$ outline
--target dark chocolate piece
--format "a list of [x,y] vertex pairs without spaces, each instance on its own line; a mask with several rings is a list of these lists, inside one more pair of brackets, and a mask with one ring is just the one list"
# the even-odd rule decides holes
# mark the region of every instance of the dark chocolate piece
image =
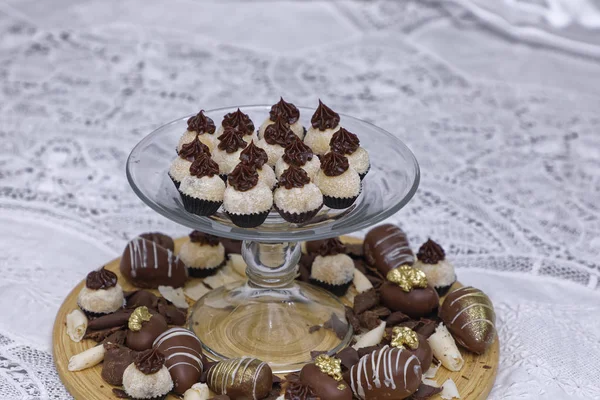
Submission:
[[279,179],[279,183],[280,187],[285,187],[286,189],[301,188],[310,183],[310,179],[306,171],[300,168],[290,165],[282,174]]
[[375,289],[370,289],[366,291],[355,296],[354,303],[354,313],[358,315],[367,310],[380,304],[380,300],[379,295]]
[[346,130],[346,129],[342,127],[334,133],[330,142],[330,147],[333,152],[336,152],[344,155],[345,154],[349,155],[354,153],[358,149],[360,145],[360,141],[356,135]]
[[348,330],[348,325],[342,321],[340,319],[335,313],[332,313],[330,319],[323,324],[323,328],[332,330],[340,340],[344,339]]
[[403,322],[410,320],[409,316],[399,311],[395,311],[390,314],[390,315],[386,320],[386,326],[390,327],[391,326],[392,327]]
[[380,325],[381,321],[378,315],[372,311],[366,310],[368,311],[366,311],[359,315],[359,319],[362,327],[363,327],[368,330],[371,330],[375,328]]
[[304,384],[312,388],[315,394],[322,399],[335,400],[352,400],[352,393],[349,387],[342,381],[338,381],[326,373],[322,372],[320,368],[316,365],[311,363],[304,366],[300,372],[300,381]]
[[[323,243],[330,239],[322,239],[320,240],[310,241],[306,241],[305,243],[306,253],[309,254],[318,254],[319,249]],[[339,238],[340,237],[336,238],[339,239]]]
[[377,227],[368,232],[364,241],[364,254],[368,263],[377,268],[379,272],[385,276],[389,271],[402,265],[412,265],[414,262],[414,256],[405,233],[401,229],[394,225],[390,224],[386,224]]
[[220,238],[220,243],[224,246],[226,254],[241,254],[242,242],[241,240],[238,240],[226,238]]
[[256,170],[252,167],[246,164],[240,163],[234,169],[228,176],[228,184],[230,185],[238,191],[244,192],[249,190],[253,188],[257,185],[259,180],[259,176]]
[[311,118],[311,124],[313,128],[323,131],[327,129],[333,129],[339,124],[340,120],[340,116],[335,112],[327,106],[319,99],[319,105],[315,112]]
[[126,327],[130,316],[133,310],[129,309],[120,309],[113,313],[109,314],[90,320],[88,324],[88,330],[95,331],[116,327]]
[[340,359],[342,367],[346,369],[349,369],[358,362],[360,358],[357,351],[352,347],[347,347],[342,350],[336,354],[336,357]]
[[188,276],[186,267],[182,261],[174,255],[172,251],[164,248],[155,243],[139,237],[129,242],[123,253],[120,264],[120,269],[121,273],[129,282],[135,286],[143,288],[158,288],[159,285],[170,286],[177,288],[183,286]]
[[237,111],[230,113],[226,114],[222,122],[223,127],[230,127],[235,129],[244,135],[251,135],[254,130],[254,125],[248,115],[244,113],[238,108]]
[[333,256],[339,254],[346,254],[346,248],[342,242],[337,238],[331,238],[322,242],[318,250],[317,254],[324,257],[327,256]]
[[334,152],[330,152],[321,157],[321,168],[323,172],[326,176],[333,177],[341,175],[349,169],[349,164],[348,160],[344,155]]
[[101,269],[91,272],[87,275],[86,280],[86,287],[93,290],[108,289],[116,286],[117,282],[117,277],[115,273],[108,270],[103,266]]
[[151,348],[155,339],[162,333],[168,329],[167,323],[164,317],[156,312],[157,311],[150,310],[151,318],[147,321],[143,321],[141,325],[141,329],[137,331],[131,330],[131,326],[127,332],[126,345],[133,350],[140,351],[146,350]]
[[423,383],[421,383],[418,388],[416,392],[410,397],[410,399],[415,400],[424,400],[432,397],[437,394],[441,392],[443,388],[441,387],[435,387],[427,385]]
[[293,165],[297,167],[301,167],[305,165],[308,161],[312,160],[314,156],[312,149],[308,146],[298,137],[295,134],[294,137],[290,139],[290,143],[285,147],[284,153],[282,157],[284,162],[289,165]]
[[417,256],[418,259],[425,264],[436,264],[441,261],[445,260],[445,253],[442,247],[431,239],[428,239],[419,249]]
[[104,344],[104,346],[106,351],[102,365],[101,377],[108,383],[115,386],[121,386],[125,369],[133,362],[133,356],[134,354],[132,350],[124,346],[112,343]]
[[243,138],[242,134],[233,128],[227,127],[224,131],[218,138],[218,142],[217,146],[220,150],[224,151],[229,154],[234,153],[240,149],[246,148],[247,142]]
[[472,287],[467,286],[456,290],[447,295],[440,310],[439,315],[458,344],[464,347],[468,350],[477,354],[483,354],[494,341],[496,336],[495,323],[495,313],[491,302],[487,295],[480,290]]
[[286,102],[281,96],[280,101],[272,106],[269,114],[271,121],[275,121],[278,116],[283,116],[290,125],[298,121],[300,114],[298,108],[294,104]]
[[187,320],[187,310],[178,308],[172,304],[170,304],[164,299],[159,299],[157,309],[159,314],[163,316],[167,322],[168,325],[184,325]]
[[358,318],[355,313],[353,309],[347,306],[345,308],[345,312],[346,318],[352,327],[355,334],[357,334],[361,332],[360,320]]
[[216,131],[216,127],[213,120],[205,115],[202,109],[198,114],[189,118],[187,122],[189,132],[190,131],[197,132],[198,134],[202,134],[207,133],[212,134]]
[[139,237],[143,238],[152,242],[154,242],[164,248],[169,250],[174,251],[174,243],[173,239],[169,236],[165,234],[158,232],[151,232],[149,233],[144,233],[139,235]]
[[118,330],[105,337],[103,341],[102,340],[102,344],[107,344],[109,343],[121,345],[125,345],[126,337],[127,334],[125,330]]
[[265,150],[255,145],[253,139],[248,146],[240,153],[240,158],[241,162],[248,164],[252,166],[257,169],[261,169],[268,160],[268,156]]
[[200,381],[204,367],[202,357],[202,346],[200,341],[191,330],[183,328],[171,328],[163,333],[155,339],[153,346],[155,348],[165,355],[166,359],[165,365],[168,368],[174,383],[174,392],[181,395],[194,384]]
[[412,318],[417,318],[428,315],[438,308],[439,304],[439,297],[435,289],[430,286],[423,288],[414,288],[406,293],[401,287],[394,283],[390,282],[386,282],[380,287],[381,302],[392,311],[400,311]]

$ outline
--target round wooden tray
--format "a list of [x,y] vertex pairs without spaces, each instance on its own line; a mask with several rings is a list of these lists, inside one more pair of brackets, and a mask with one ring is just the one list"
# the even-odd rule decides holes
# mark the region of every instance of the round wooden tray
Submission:
[[[68,371],[68,362],[70,357],[97,344],[90,340],[83,340],[78,343],[73,342],[66,333],[66,315],[77,308],[77,296],[86,281],[82,281],[68,295],[58,311],[53,328],[53,347],[54,359],[58,373],[65,386],[74,398],[80,400],[102,400],[116,398],[112,392],[113,387],[105,382],[101,377],[101,365],[81,371],[75,372]],[[485,400],[492,388],[496,376],[499,358],[499,344],[497,339],[486,353],[480,356],[461,350],[465,363],[461,371],[452,373],[441,366],[434,378],[440,385],[451,377],[456,384],[462,399],[469,400]],[[120,257],[106,264],[106,268],[116,273],[120,284],[126,292],[137,289],[127,282],[121,275],[119,269]],[[175,251],[178,252],[180,247],[187,239],[186,237],[175,240]],[[349,243],[360,243],[360,239],[344,236],[343,241]],[[181,399],[171,394],[167,399],[172,400]],[[439,394],[431,399],[434,400],[440,399]],[[347,299],[343,298],[343,302],[350,305]],[[349,288],[351,296],[354,288]],[[457,281],[456,286],[462,286]],[[158,295],[158,291],[151,291]]]

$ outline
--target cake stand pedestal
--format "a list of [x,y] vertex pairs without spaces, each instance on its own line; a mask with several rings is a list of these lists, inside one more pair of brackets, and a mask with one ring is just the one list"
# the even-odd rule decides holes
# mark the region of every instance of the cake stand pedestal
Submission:
[[[284,373],[298,370],[311,359],[310,351],[323,351],[333,354],[347,345],[352,338],[352,329],[345,317],[344,307],[337,297],[315,286],[296,281],[297,264],[301,254],[299,241],[331,238],[366,228],[394,214],[412,198],[419,184],[419,167],[413,154],[400,140],[380,128],[349,116],[341,115],[341,125],[359,136],[362,145],[371,154],[371,170],[364,180],[361,194],[353,206],[343,210],[335,210],[324,207],[314,219],[304,224],[290,224],[273,211],[261,226],[250,229],[236,227],[221,210],[211,217],[200,217],[185,211],[179,195],[167,174],[177,141],[186,128],[187,117],[166,124],[143,139],[133,150],[127,162],[127,177],[134,191],[146,204],[169,219],[200,231],[219,236],[243,240],[242,255],[246,263],[248,280],[241,284],[226,285],[207,294],[194,305],[189,321],[190,327],[200,339],[208,356],[217,360],[245,356],[253,356],[269,363],[275,373]],[[268,117],[270,106],[241,106],[257,125]],[[215,121],[220,121],[223,115],[238,109],[234,107],[205,112]],[[302,121],[306,127],[314,109],[299,107]],[[336,329],[322,329],[326,323],[333,324]]]

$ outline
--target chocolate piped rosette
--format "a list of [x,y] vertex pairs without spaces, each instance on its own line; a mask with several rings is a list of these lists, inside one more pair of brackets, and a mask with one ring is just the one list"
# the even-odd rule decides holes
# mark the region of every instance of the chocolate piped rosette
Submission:
[[[440,298],[428,275],[418,265],[446,269],[440,258],[449,263],[440,245],[430,240],[420,247],[415,260],[408,237],[398,226],[387,224],[371,229],[362,244],[350,244],[336,238],[305,243],[296,279],[317,285],[337,296],[346,304],[346,318],[353,328],[354,338],[350,346],[334,354],[312,353],[313,359],[298,372],[287,375],[283,381],[273,375],[268,364],[249,355],[216,363],[210,362],[203,353],[201,342],[192,331],[182,326],[187,323],[188,303],[229,282],[245,279],[240,242],[194,231],[177,246],[169,236],[155,232],[138,235],[125,247],[120,265],[121,276],[105,268],[90,272],[78,297],[78,308],[67,315],[65,332],[73,342],[89,341],[94,345],[69,359],[69,370],[75,372],[99,365],[101,378],[119,393],[133,399],[162,398],[170,392],[188,399],[275,399],[279,398],[336,400],[365,399],[426,399],[440,394],[444,400],[460,394],[452,378],[438,384],[436,377],[441,367],[469,379],[463,368],[467,360],[466,353],[485,354],[496,339],[495,312],[490,299],[478,288],[451,286],[445,298]],[[259,181],[255,169],[241,161],[228,178],[234,181],[230,187],[239,196],[259,186],[262,193],[270,193],[270,189]],[[306,327],[307,336],[322,329],[338,334],[340,320],[333,317],[319,326]],[[276,190],[285,190],[285,181],[299,174],[301,182],[307,182],[306,171],[290,165]],[[237,178],[250,189],[245,191],[234,188]],[[127,287],[159,289],[123,291],[119,281]],[[469,368],[485,368],[480,362]]]
[[192,142],[196,137],[201,142],[208,147],[211,152],[214,147],[216,140],[215,130],[216,128],[213,120],[205,115],[202,109],[198,114],[189,118],[187,122],[187,129],[178,141],[177,150],[179,152],[185,144]]

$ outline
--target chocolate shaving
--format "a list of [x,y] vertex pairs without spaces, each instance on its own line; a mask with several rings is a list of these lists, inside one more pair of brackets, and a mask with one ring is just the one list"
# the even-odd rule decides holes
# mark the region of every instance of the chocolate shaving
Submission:
[[325,354],[327,354],[327,351],[311,351],[310,354],[312,360],[316,359],[319,356]]
[[338,316],[334,313],[332,313],[330,319],[323,324],[323,328],[332,330],[340,340],[343,340],[346,335],[348,328],[347,324],[341,321]]
[[136,291],[127,293],[125,296],[126,302],[126,308],[130,309],[134,309],[141,306],[145,306],[151,309],[157,309],[158,297],[152,293],[148,291],[144,290],[138,290]]
[[149,349],[136,353],[134,357],[134,363],[138,370],[143,373],[147,375],[153,374],[157,372],[164,366],[165,358],[163,354],[156,349]]
[[322,328],[320,325],[314,325],[310,327],[308,331],[309,331],[309,334],[311,334],[318,331]]
[[362,327],[364,327],[368,330],[371,330],[377,327],[378,327],[381,322],[381,321],[378,315],[372,311],[366,311],[361,314],[358,317],[360,321]]
[[161,298],[158,302],[158,313],[164,317],[168,325],[176,325],[181,326],[185,324],[187,320],[187,310],[180,309],[173,305],[168,303],[166,300]]
[[123,399],[128,399],[130,398],[128,394],[122,389],[117,388],[113,388],[112,391],[113,395],[118,398]]
[[410,317],[403,313],[398,311],[391,313],[387,319],[386,320],[386,325],[392,327],[399,324],[410,320]]
[[121,309],[110,314],[104,315],[89,321],[88,326],[88,331],[95,331],[107,329],[117,327],[125,327],[133,310],[129,309]]
[[367,291],[359,294],[355,297],[354,302],[354,307],[353,307],[355,314],[359,315],[363,312],[368,310],[373,307],[377,306],[380,302],[379,295],[374,288]]
[[352,308],[351,308],[347,306],[345,308],[345,312],[346,318],[352,327],[355,334],[361,332],[361,328],[359,319],[354,312]]
[[127,330],[121,330],[114,332],[106,337],[102,342],[103,345],[110,344],[126,345],[125,344],[127,334]]
[[391,316],[391,311],[386,307],[381,305],[370,310],[372,312],[379,317],[383,319],[387,318],[390,314]]
[[358,362],[360,358],[358,352],[352,347],[347,347],[342,350],[335,355],[341,360],[342,367],[349,370],[350,368]]

